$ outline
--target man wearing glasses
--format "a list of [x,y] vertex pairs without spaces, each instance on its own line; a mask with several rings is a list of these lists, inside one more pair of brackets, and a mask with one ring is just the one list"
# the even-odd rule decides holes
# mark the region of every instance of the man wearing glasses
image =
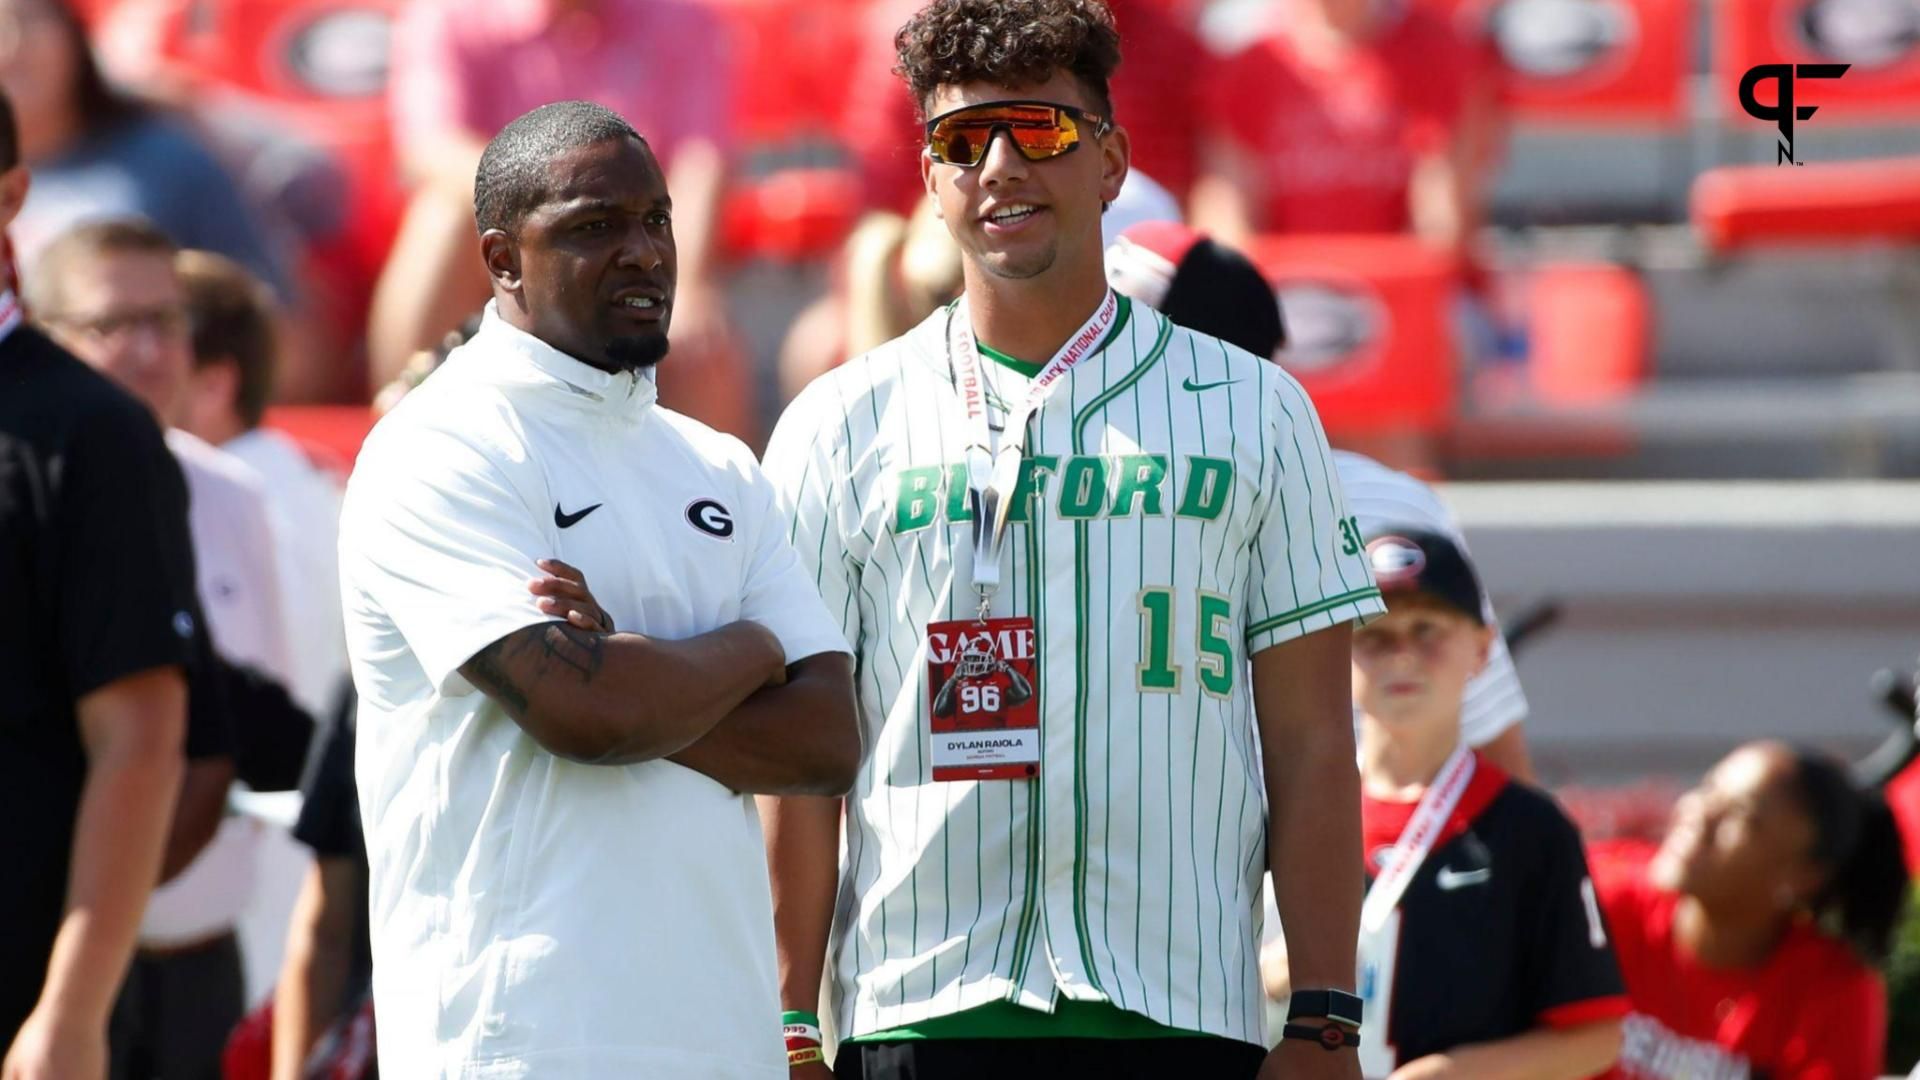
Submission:
[[[26,282],[26,306],[62,346],[141,400],[162,426],[187,483],[196,582],[213,646],[219,656],[286,684],[293,672],[274,557],[275,539],[260,479],[249,466],[173,426],[193,366],[185,290],[175,266],[175,244],[158,228],[140,219],[111,219],[75,227],[49,243],[36,260]],[[167,1075],[202,1075],[217,1067],[223,1042],[244,1009],[244,980],[236,927],[252,891],[259,827],[244,818],[226,817],[206,849],[175,880],[155,891],[141,924],[140,945],[114,1016],[112,1038],[115,1061]],[[233,760],[212,756],[187,763],[187,804],[221,807],[233,775]],[[237,716],[239,723],[273,731],[260,714]]]
[[[935,0],[899,32],[900,67],[926,120],[922,179],[964,256],[965,296],[912,331],[818,380],[788,408],[766,458],[792,516],[793,541],[860,654],[860,714],[869,755],[845,804],[846,866],[836,873],[837,800],[786,798],[766,802],[786,1026],[794,1074],[823,1076],[812,1004],[830,951],[841,1078],[971,1075],[1358,1077],[1354,945],[1360,899],[1358,801],[1349,705],[1349,627],[1383,610],[1310,401],[1280,369],[1216,339],[1181,329],[1106,289],[1099,221],[1127,174],[1131,145],[1106,92],[1121,44],[1105,6],[1092,0]],[[1306,951],[1284,1036],[1269,1054],[1257,967],[1261,873],[1272,869],[1289,945]]]

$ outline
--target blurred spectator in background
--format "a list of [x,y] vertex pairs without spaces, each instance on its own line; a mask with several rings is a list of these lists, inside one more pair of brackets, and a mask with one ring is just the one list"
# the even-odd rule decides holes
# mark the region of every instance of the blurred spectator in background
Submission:
[[1286,338],[1279,301],[1262,273],[1244,254],[1180,223],[1162,220],[1137,223],[1109,241],[1104,256],[1108,283],[1115,291],[1155,308],[1176,324],[1232,343],[1259,357],[1272,357]]
[[[348,701],[317,741],[302,788],[303,802],[293,836],[312,850],[314,859],[290,920],[283,968],[273,1003],[272,1080],[301,1080],[310,1055],[330,1031],[341,1033],[362,1024],[369,1034],[365,1040],[336,1038],[332,1052],[343,1057],[357,1051],[364,1068],[371,1071],[371,959],[369,928],[368,860],[359,813],[354,773],[355,707]],[[344,1076],[357,1077],[371,1073],[349,1072]]]
[[415,0],[395,28],[391,85],[394,133],[403,169],[416,190],[375,296],[368,337],[374,385],[390,381],[413,351],[430,345],[488,299],[488,280],[477,253],[472,214],[473,178],[484,145],[509,121],[540,104],[569,99],[592,100],[630,118],[660,162],[674,197],[674,231],[681,261],[672,332],[677,353],[720,351],[727,336],[715,252],[733,80],[722,21],[699,0],[499,0],[478,6],[451,0]]
[[[1483,596],[1482,620],[1494,629],[1487,661],[1468,682],[1461,705],[1461,739],[1514,778],[1534,783],[1534,771],[1522,728],[1529,706],[1489,596]],[[1391,525],[1432,530],[1465,549],[1465,538],[1455,517],[1433,488],[1410,474],[1395,470],[1359,453],[1335,450],[1335,467],[1348,498],[1348,509],[1359,519],[1361,532],[1371,534]]]
[[[1128,130],[1134,155],[1129,172],[1143,174],[1184,204],[1200,170],[1201,99],[1198,75],[1210,62],[1193,31],[1154,0],[1107,0],[1122,38],[1122,61],[1110,86],[1115,122]],[[896,33],[927,0],[877,0],[869,12],[866,32],[848,77],[853,87],[842,124],[843,136],[861,163],[869,206],[905,213],[925,195],[918,164],[924,142],[916,106],[894,69],[897,60]]]
[[1633,1008],[1616,1077],[1626,1080],[1673,1080],[1701,1076],[1764,1076],[1772,1080],[1868,1080],[1881,1074],[1887,1019],[1886,991],[1875,967],[1886,959],[1909,880],[1892,816],[1878,796],[1857,791],[1841,763],[1770,741],[1738,747],[1676,804],[1670,832],[1650,863],[1596,860],[1596,878]]
[[458,328],[445,334],[431,349],[420,349],[410,356],[396,377],[376,392],[372,406],[375,417],[383,416],[397,406],[402,399],[445,363],[450,354],[477,332],[484,319],[484,311],[477,311],[464,320]]
[[917,203],[909,218],[881,210],[865,215],[845,243],[835,289],[794,320],[783,347],[780,365],[780,400],[789,401],[818,376],[902,334],[962,291],[960,253],[930,200]]
[[1390,5],[1371,0],[1271,0],[1268,28],[1255,43],[1207,70],[1204,109],[1193,114],[1207,118],[1205,175],[1195,188],[1191,204],[1194,223],[1233,244],[1259,233],[1412,232],[1453,249],[1470,238],[1480,219],[1496,84],[1485,50],[1461,36],[1450,23],[1418,5]]
[[[235,924],[250,898],[259,825],[232,815],[221,822],[214,839],[178,880],[155,892],[142,922],[141,944],[115,1012],[112,1037],[116,1068],[173,1077],[217,1076],[220,1049],[243,1007],[243,978]],[[185,289],[173,264],[177,249],[166,235],[147,222],[125,218],[80,225],[52,241],[27,276],[29,305],[61,342],[87,363],[123,383],[164,423],[180,411],[192,364]],[[259,476],[243,463],[176,427],[165,438],[187,477],[196,579],[214,647],[223,658],[260,669],[284,683],[291,671],[275,556],[276,544]],[[188,799],[222,802],[235,772],[231,759],[191,762],[185,784]],[[240,728],[254,722],[256,716],[236,711]]]
[[[10,824],[0,854],[8,874],[0,905],[0,1071],[7,1077],[104,1076],[110,1010],[134,948],[141,912],[161,871],[183,767],[187,704],[186,670],[192,663],[198,622],[184,482],[147,408],[27,325],[9,279],[0,289],[0,594],[8,598],[9,618],[0,624],[0,666],[8,692],[0,700],[0,816]],[[0,231],[12,223],[29,191],[11,111],[0,98]]]
[[336,545],[342,491],[335,475],[316,463],[294,439],[260,425],[274,386],[277,358],[271,298],[264,286],[233,261],[209,252],[181,251],[175,262],[185,292],[194,366],[178,412],[180,427],[251,466],[264,481],[262,488],[273,522],[288,637],[289,688],[305,711],[320,716],[330,715],[345,687],[347,667],[339,598]]
[[364,343],[367,304],[399,217],[401,198],[385,114],[391,17],[402,0],[296,3],[264,0],[73,0],[83,13],[98,61],[109,79],[194,119],[292,271],[294,296],[279,290],[276,398],[284,402],[361,401],[365,393]]
[[1102,219],[1102,243],[1110,246],[1129,228],[1142,223],[1157,222],[1179,223],[1185,219],[1179,202],[1170,191],[1147,174],[1130,172],[1123,181],[1118,197],[1107,207]]
[[1388,605],[1388,615],[1355,632],[1352,651],[1353,703],[1359,717],[1364,861],[1371,882],[1361,916],[1359,979],[1371,1039],[1359,1051],[1369,1080],[1505,1076],[1555,1080],[1589,1077],[1616,1061],[1628,1002],[1593,894],[1578,830],[1546,793],[1514,781],[1462,739],[1461,713],[1469,681],[1484,665],[1497,632],[1484,621],[1489,605],[1465,553],[1444,534],[1395,526],[1363,528],[1359,534]]
[[16,105],[23,158],[34,171],[35,183],[12,233],[20,263],[29,269],[46,243],[78,222],[133,216],[147,218],[180,243],[229,255],[272,284],[282,298],[288,295],[289,281],[277,253],[272,251],[235,182],[184,119],[109,86],[97,66],[78,16],[63,0],[0,0],[0,85]]

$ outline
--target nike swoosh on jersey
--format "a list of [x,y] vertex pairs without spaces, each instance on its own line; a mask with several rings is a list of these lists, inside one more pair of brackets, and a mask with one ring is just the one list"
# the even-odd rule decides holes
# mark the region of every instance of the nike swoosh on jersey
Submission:
[[562,529],[570,528],[602,505],[597,503],[573,513],[566,513],[562,511],[560,504],[556,503],[554,511],[554,520],[556,525]]
[[1435,882],[1437,887],[1444,891],[1452,891],[1460,888],[1487,882],[1491,877],[1491,867],[1482,867],[1467,871],[1458,871],[1449,866],[1444,866],[1436,873]]
[[1239,379],[1231,379],[1214,382],[1197,384],[1189,377],[1182,381],[1182,388],[1193,393],[1237,383]]

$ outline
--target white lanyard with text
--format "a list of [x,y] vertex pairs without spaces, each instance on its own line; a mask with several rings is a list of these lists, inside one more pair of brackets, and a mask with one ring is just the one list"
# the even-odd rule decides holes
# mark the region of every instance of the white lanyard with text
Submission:
[[1000,555],[1006,521],[1007,506],[1018,483],[1028,421],[1051,395],[1067,372],[1101,345],[1119,312],[1117,296],[1110,289],[1092,317],[1077,331],[1032,380],[1023,399],[1009,412],[998,449],[992,445],[982,364],[963,297],[948,314],[949,354],[968,427],[968,483],[973,520],[973,584],[980,593],[980,617],[985,618],[1000,581]]
[[1384,926],[1414,876],[1431,852],[1447,823],[1456,811],[1475,771],[1475,758],[1470,748],[1463,745],[1454,750],[1420,800],[1380,873],[1366,894],[1361,913],[1362,934],[1376,933]]

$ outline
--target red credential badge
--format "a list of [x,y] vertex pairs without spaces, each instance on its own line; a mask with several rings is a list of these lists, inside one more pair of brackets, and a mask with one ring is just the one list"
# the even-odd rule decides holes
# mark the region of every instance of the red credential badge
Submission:
[[928,688],[933,780],[938,781],[1024,779],[1038,775],[1040,755],[1039,711],[1035,677],[1038,664],[1038,644],[1033,620],[1028,616],[929,623],[927,630]]

